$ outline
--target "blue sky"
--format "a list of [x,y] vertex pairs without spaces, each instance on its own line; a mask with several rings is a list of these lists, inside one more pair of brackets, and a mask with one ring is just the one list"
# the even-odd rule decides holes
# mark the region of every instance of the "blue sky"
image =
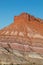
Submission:
[[7,26],[12,23],[15,15],[18,15],[23,12],[26,12],[30,14],[35,16],[36,17],[42,18],[43,20],[43,0],[0,0],[0,29],[1,29],[6,26]]

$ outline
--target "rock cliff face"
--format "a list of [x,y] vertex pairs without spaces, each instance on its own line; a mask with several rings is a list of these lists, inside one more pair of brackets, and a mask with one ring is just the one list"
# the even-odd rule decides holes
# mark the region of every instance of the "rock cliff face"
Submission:
[[[18,16],[15,16],[14,18],[14,22],[8,26],[1,30],[0,31],[0,61],[3,62],[7,63],[5,62],[9,63],[18,64],[22,64],[32,62],[40,63],[38,62],[39,60],[42,64],[43,56],[43,20],[42,20],[38,18],[34,18],[36,17],[29,15],[31,14],[23,13]],[[37,62],[36,60],[37,58]]]

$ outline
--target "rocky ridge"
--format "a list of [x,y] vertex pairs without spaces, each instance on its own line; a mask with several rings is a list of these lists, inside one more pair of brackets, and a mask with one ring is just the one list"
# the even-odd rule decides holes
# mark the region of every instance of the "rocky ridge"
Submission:
[[[38,62],[37,61],[42,61],[41,62],[42,63],[43,63],[42,60],[43,60],[43,20],[42,20],[38,18],[34,18],[36,17],[29,15],[31,14],[25,13],[20,14],[19,16],[15,16],[14,18],[14,22],[8,26],[4,28],[1,30],[0,31],[0,61],[3,62],[7,63],[5,62],[9,63],[18,64],[22,64],[23,62],[23,64],[31,62],[33,63],[34,62],[40,63]],[[37,60],[36,62],[36,58]]]

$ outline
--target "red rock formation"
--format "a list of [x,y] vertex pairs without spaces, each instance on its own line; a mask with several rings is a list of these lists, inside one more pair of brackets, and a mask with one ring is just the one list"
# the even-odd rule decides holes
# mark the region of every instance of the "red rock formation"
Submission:
[[39,19],[40,18],[35,18],[35,17],[30,15],[26,13],[23,13],[18,16],[15,16],[14,18],[14,22],[10,25],[1,30],[0,31],[0,47],[6,48],[8,50],[10,48],[13,50],[17,50],[18,52],[18,50],[22,52],[33,52],[41,54],[43,54],[43,20]]

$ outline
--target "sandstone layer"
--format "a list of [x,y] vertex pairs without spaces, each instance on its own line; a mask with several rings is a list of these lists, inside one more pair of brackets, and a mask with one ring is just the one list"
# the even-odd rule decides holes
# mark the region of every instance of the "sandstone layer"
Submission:
[[[4,28],[1,30],[0,31],[0,61],[3,62],[7,63],[6,62],[8,63],[19,64],[23,64],[27,63],[28,64],[30,62],[35,63],[35,62],[39,64],[41,64],[42,63],[43,64],[43,62],[42,62],[43,60],[43,20],[38,18],[36,18],[33,16],[27,13],[23,13],[18,16],[15,16],[14,18],[14,22],[8,26]],[[40,61],[41,63],[38,62]]]

